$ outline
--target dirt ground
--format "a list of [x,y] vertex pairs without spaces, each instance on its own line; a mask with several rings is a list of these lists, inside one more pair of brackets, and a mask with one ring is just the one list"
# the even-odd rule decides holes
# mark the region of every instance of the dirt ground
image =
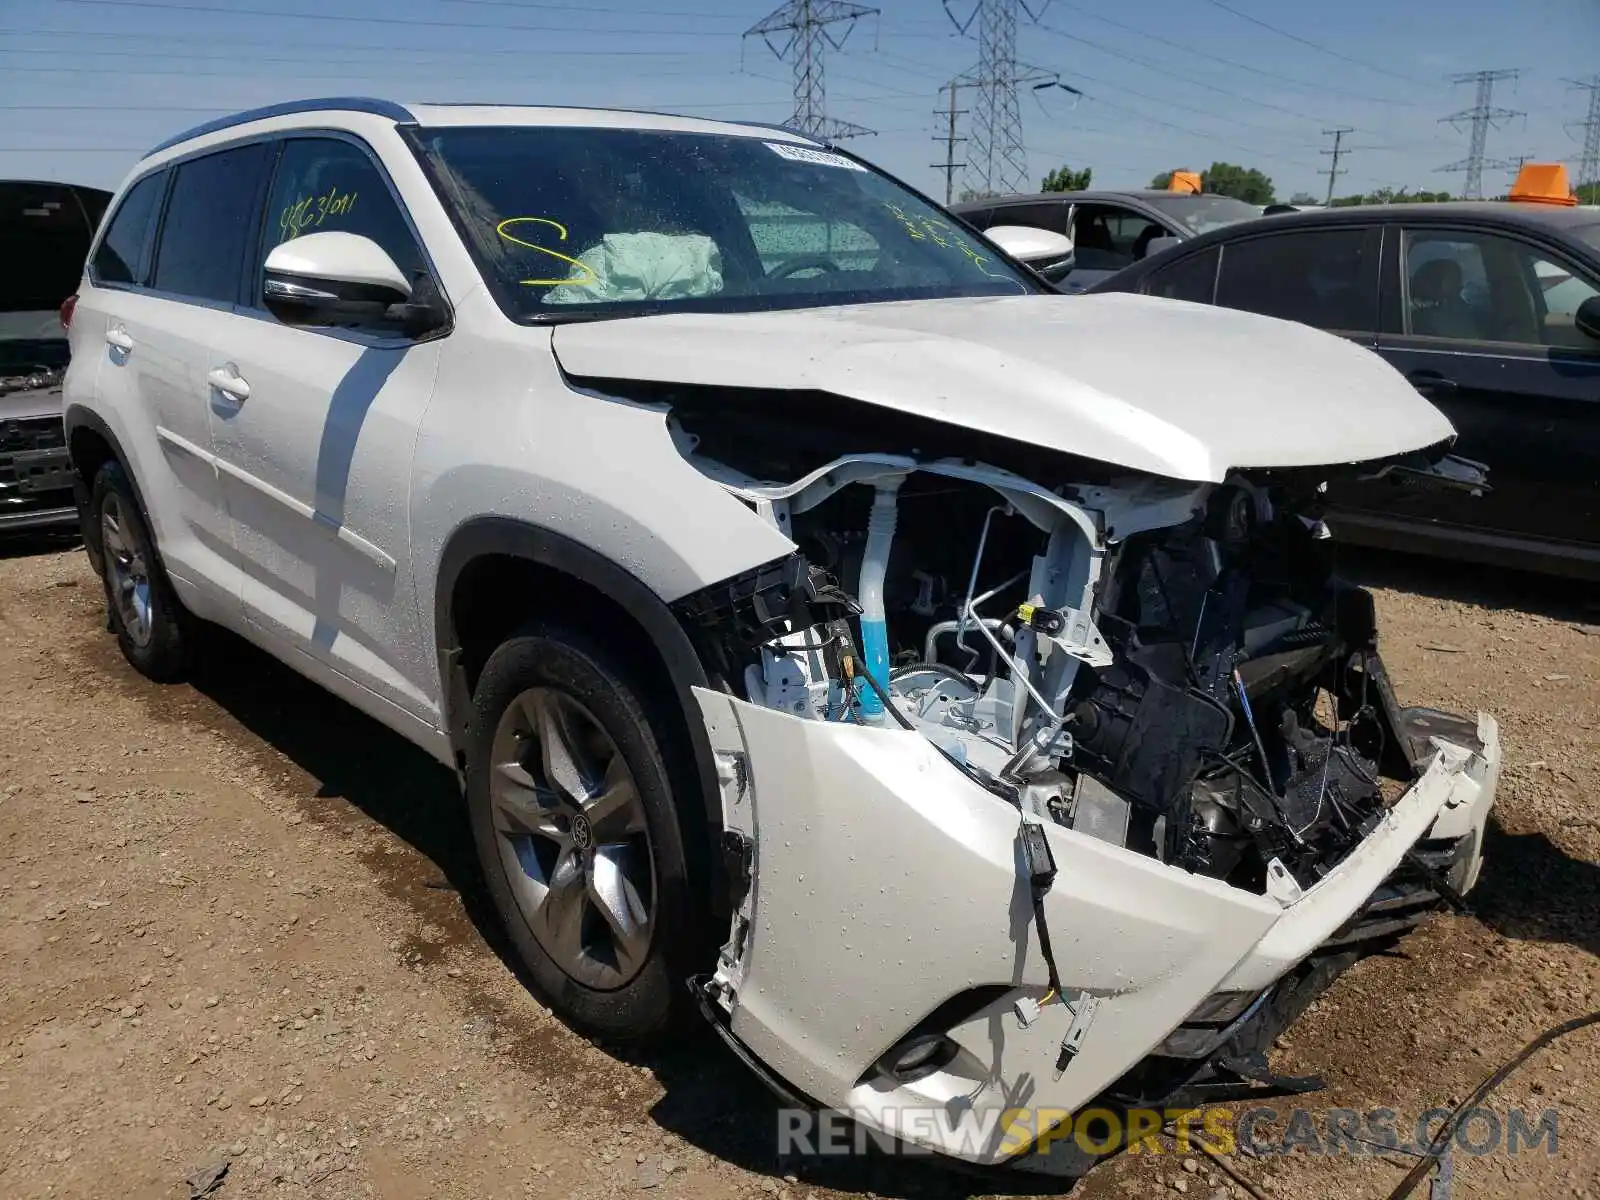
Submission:
[[[438,1198],[599,1197],[643,1193],[684,1197],[965,1197],[1028,1189],[901,1159],[777,1161],[775,1106],[766,1093],[709,1034],[647,1056],[625,1056],[582,1040],[553,1018],[510,969],[475,883],[471,846],[450,775],[410,746],[250,649],[219,638],[191,686],[156,687],[135,676],[103,629],[102,596],[79,550],[32,546],[0,550],[0,1025],[0,1197],[188,1198],[191,1174],[227,1162],[217,1197]],[[1498,714],[1508,757],[1474,916],[1443,916],[1347,973],[1275,1050],[1276,1070],[1326,1076],[1314,1107],[1394,1108],[1403,1128],[1427,1107],[1451,1103],[1541,1029],[1600,1006],[1600,603],[1595,590],[1431,563],[1362,558],[1353,568],[1378,586],[1386,656],[1403,702]],[[1557,1110],[1558,1150],[1455,1157],[1455,1196],[1600,1196],[1600,1029],[1588,1029],[1539,1054],[1493,1096],[1491,1109]],[[1385,1197],[1408,1165],[1401,1158],[1296,1155],[1227,1160],[1262,1195],[1311,1199]],[[1088,1199],[1185,1193],[1211,1200],[1247,1194],[1205,1158],[1144,1154],[1108,1162],[1072,1193]]]

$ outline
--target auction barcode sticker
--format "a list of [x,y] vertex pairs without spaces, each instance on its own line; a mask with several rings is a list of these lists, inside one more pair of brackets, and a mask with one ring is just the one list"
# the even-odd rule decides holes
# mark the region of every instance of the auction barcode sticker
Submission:
[[777,143],[767,142],[766,146],[782,157],[795,161],[859,171],[866,171],[864,167],[846,156],[833,152],[785,143]]

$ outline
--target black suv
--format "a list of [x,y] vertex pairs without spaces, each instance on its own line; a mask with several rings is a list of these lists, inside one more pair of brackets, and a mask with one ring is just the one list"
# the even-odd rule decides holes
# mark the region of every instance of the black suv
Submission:
[[1459,432],[1456,454],[1488,464],[1490,490],[1480,495],[1409,486],[1397,478],[1336,486],[1330,494],[1330,523],[1343,539],[1600,580],[1600,209],[1509,202],[1354,207],[1274,216],[1201,235],[1101,282],[1089,291],[1127,291],[1237,308],[1317,326],[1367,346],[1387,359],[1448,416]]

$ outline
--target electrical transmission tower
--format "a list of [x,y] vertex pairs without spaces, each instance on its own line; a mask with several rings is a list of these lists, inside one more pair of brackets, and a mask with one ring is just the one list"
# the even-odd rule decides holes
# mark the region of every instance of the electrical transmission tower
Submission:
[[[790,0],[746,31],[744,37],[759,36],[781,61],[792,61],[794,70],[794,110],[788,125],[805,134],[829,141],[875,133],[864,126],[826,116],[824,48],[841,49],[859,18],[878,15],[879,9],[841,0]],[[831,27],[844,25],[837,37]]]
[[1332,129],[1323,129],[1322,134],[1335,138],[1332,149],[1321,150],[1321,154],[1331,157],[1330,169],[1319,172],[1328,176],[1328,186],[1326,200],[1328,206],[1332,205],[1337,177],[1343,172],[1339,165],[1341,157],[1348,152],[1342,148],[1342,139],[1344,135],[1355,132],[1352,127],[1341,127]]
[[970,148],[963,178],[968,188],[982,195],[1025,190],[1029,178],[1019,102],[1019,88],[1028,87],[1035,91],[1056,87],[1078,96],[1082,93],[1061,82],[1057,72],[1019,62],[1016,47],[1019,11],[1037,22],[1050,0],[1036,0],[1037,10],[1026,0],[979,0],[964,21],[950,7],[951,0],[944,0],[946,11],[957,30],[965,36],[976,23],[980,62],[946,86],[973,87],[978,94],[970,125]]
[[1500,69],[1466,73],[1450,76],[1449,81],[1457,84],[1473,82],[1476,86],[1476,99],[1474,107],[1442,118],[1440,123],[1449,123],[1459,128],[1465,122],[1470,124],[1470,145],[1467,157],[1442,167],[1441,171],[1464,171],[1463,199],[1482,199],[1482,174],[1485,167],[1500,168],[1508,166],[1504,161],[1485,161],[1486,136],[1490,127],[1497,127],[1513,117],[1526,115],[1517,111],[1495,107],[1491,104],[1495,83],[1515,80],[1521,73],[1516,69]]
[[1569,80],[1575,88],[1589,91],[1589,100],[1586,119],[1575,127],[1574,132],[1581,130],[1582,149],[1574,186],[1600,184],[1600,73],[1586,81]]

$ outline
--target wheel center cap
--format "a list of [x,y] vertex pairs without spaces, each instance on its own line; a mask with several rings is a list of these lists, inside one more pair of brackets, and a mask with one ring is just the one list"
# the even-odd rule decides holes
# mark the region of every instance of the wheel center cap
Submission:
[[576,849],[587,850],[593,846],[593,832],[589,819],[581,813],[572,817],[571,828],[571,836]]

